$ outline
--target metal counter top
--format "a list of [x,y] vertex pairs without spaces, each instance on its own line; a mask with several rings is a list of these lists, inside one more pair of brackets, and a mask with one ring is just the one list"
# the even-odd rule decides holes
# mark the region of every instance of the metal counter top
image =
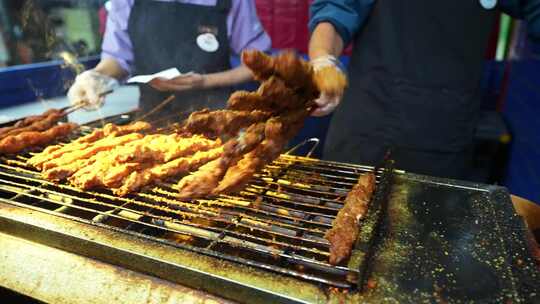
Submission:
[[232,302],[189,288],[160,279],[89,258],[0,233],[0,285],[6,288],[42,301],[50,303],[108,303],[179,303],[226,304]]

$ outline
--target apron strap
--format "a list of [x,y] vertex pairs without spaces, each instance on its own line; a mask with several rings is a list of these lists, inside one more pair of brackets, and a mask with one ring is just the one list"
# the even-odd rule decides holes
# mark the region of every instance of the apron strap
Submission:
[[217,8],[222,11],[228,13],[230,10],[232,6],[232,1],[230,0],[217,0],[216,4],[216,8]]

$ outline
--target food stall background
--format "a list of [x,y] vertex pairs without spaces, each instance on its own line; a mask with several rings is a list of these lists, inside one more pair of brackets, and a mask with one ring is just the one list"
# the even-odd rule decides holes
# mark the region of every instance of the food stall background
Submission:
[[[41,111],[44,105],[50,106],[65,103],[65,94],[78,70],[93,67],[98,61],[106,11],[104,7],[105,1],[95,0],[74,1],[62,0],[1,0],[0,5],[0,105],[0,123],[26,115]],[[477,128],[475,147],[475,173],[469,178],[475,181],[502,184],[508,187],[512,193],[540,203],[540,135],[538,131],[540,127],[540,57],[533,53],[539,54],[540,46],[531,44],[526,38],[526,25],[501,14],[500,21],[493,30],[490,47],[487,51],[483,80],[481,84],[483,95],[483,114]],[[307,26],[310,0],[255,0],[260,19],[272,39],[274,52],[284,49],[295,49],[302,54],[306,53],[309,36]],[[310,118],[295,143],[306,138],[319,137],[323,146],[330,117]],[[108,107],[115,107],[115,111],[128,111],[136,107],[136,99],[129,89],[115,101],[109,100]],[[349,48],[341,58],[346,67],[348,61]],[[239,64],[239,58],[235,57],[230,59],[234,66]],[[323,157],[322,150],[318,149],[314,156]],[[70,53],[78,57],[78,62],[73,62]],[[257,86],[252,83],[244,87],[253,89]]]

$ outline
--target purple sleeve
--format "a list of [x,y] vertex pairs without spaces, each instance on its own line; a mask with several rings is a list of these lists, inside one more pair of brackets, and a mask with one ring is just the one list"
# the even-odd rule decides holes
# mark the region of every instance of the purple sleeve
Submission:
[[245,49],[256,49],[264,51],[270,50],[271,46],[271,39],[265,31],[257,15],[255,4],[253,0],[233,0],[231,10],[227,20],[228,32],[231,49],[234,53],[238,55]]
[[128,25],[129,17],[134,0],[116,0],[111,2],[111,6],[108,12],[108,16],[106,25],[106,29],[102,45],[102,58],[112,58],[116,60],[124,70],[131,74],[134,57],[132,47],[131,41],[128,34]]

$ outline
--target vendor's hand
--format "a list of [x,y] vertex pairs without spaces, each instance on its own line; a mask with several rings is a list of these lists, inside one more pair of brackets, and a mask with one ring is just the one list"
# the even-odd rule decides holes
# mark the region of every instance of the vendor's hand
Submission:
[[320,117],[325,116],[333,112],[340,103],[343,96],[339,95],[329,95],[323,92],[320,96],[315,102],[317,106],[317,108],[311,112],[312,117],[313,116]]
[[182,91],[198,89],[203,88],[205,84],[205,76],[200,74],[192,74],[179,76],[172,79],[158,78],[153,79],[149,84],[154,88],[160,91]]
[[317,58],[311,61],[314,72],[314,81],[321,93],[320,97],[316,101],[317,107],[312,113],[313,116],[324,116],[329,114],[334,111],[341,101],[345,89],[347,85],[347,78],[339,66],[339,62],[335,57],[327,55]]
[[105,100],[104,93],[113,90],[118,86],[118,82],[116,79],[92,70],[87,70],[76,77],[74,84],[72,85],[67,94],[70,104],[74,105],[85,104],[84,108],[88,110],[94,110],[102,106]]

